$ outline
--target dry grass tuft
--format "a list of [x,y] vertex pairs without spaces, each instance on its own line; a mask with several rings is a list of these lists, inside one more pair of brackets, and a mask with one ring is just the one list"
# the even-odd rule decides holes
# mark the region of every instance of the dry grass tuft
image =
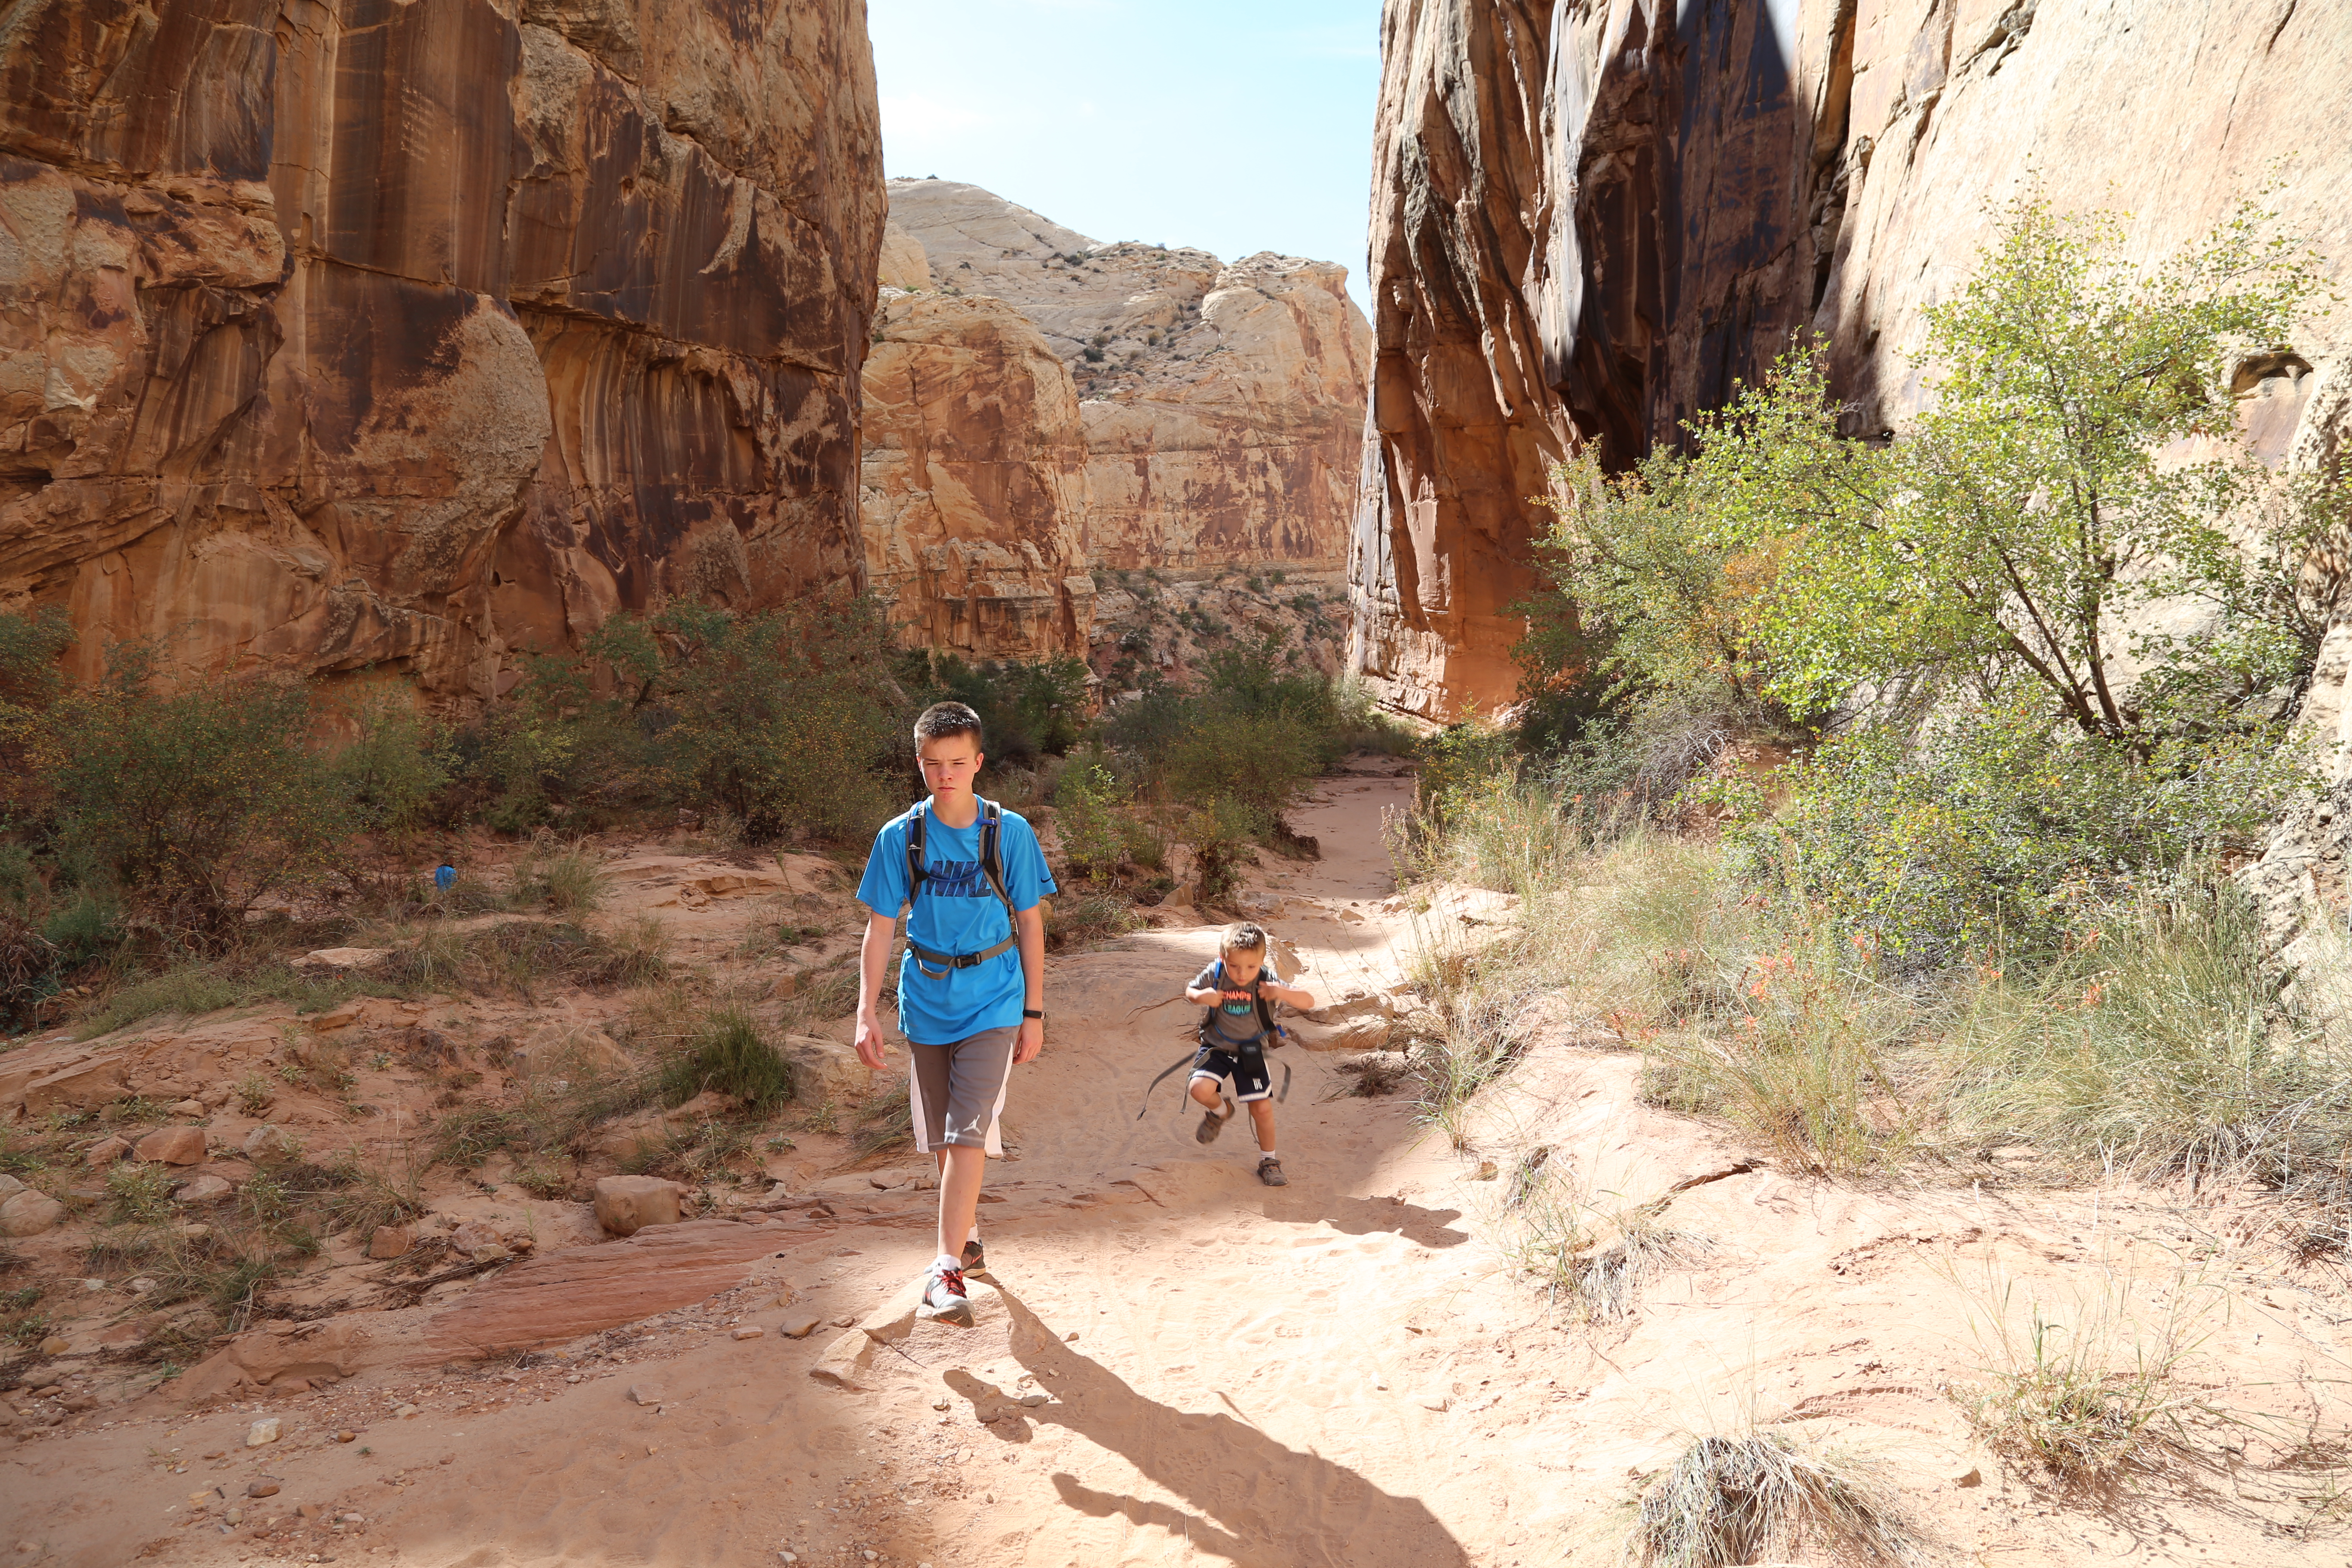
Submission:
[[2067,1483],[2098,1482],[2123,1471],[2195,1453],[2197,1422],[2221,1419],[2221,1415],[2187,1389],[2179,1373],[2202,1338],[2205,1321],[2223,1304],[2220,1291],[2186,1279],[2156,1288],[2105,1272],[2063,1308],[2016,1298],[2015,1283],[1989,1274],[1987,1291],[1971,1297],[1971,1323],[1988,1360],[1979,1384],[1955,1388],[1952,1395],[1988,1447]]
[[1700,1436],[1643,1494],[1622,1557],[1644,1568],[1714,1568],[1788,1559],[1809,1546],[1826,1555],[1901,1563],[1916,1557],[1916,1539],[1856,1467],[1831,1455],[1803,1452],[1778,1432],[1752,1431],[1741,1436]]

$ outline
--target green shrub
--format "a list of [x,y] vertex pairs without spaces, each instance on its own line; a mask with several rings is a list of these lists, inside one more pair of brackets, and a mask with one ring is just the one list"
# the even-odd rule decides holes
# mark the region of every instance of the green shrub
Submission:
[[[1977,968],[1954,999],[1942,1047],[1949,1060],[1955,1130],[1982,1149],[2023,1142],[2092,1169],[2119,1169],[2147,1177],[2234,1178],[2245,1174],[2289,1186],[2306,1172],[2334,1170],[2352,1129],[2352,1041],[2341,1037],[2341,1023],[2282,993],[2283,977],[2265,963],[2257,915],[2240,889],[2224,884],[2081,911],[2064,953],[2042,968]],[[2317,970],[2306,978],[2323,989],[2330,979]]]
[[1779,814],[1734,833],[1748,878],[1769,889],[1823,906],[1830,917],[1907,970],[1924,969],[2000,947],[2012,954],[2053,949],[2082,908],[2151,880],[2170,883],[2189,862],[2246,846],[2305,782],[2297,757],[2273,749],[2267,734],[2164,739],[2150,749],[2057,730],[2037,702],[1996,703],[1959,714],[1913,742],[1897,729],[1871,728],[1832,741],[1784,773],[1788,798]]
[[941,700],[958,700],[972,708],[983,724],[983,749],[992,768],[1035,768],[1043,756],[1064,754],[1083,733],[1089,702],[1087,665],[1075,656],[1055,656],[1033,661],[992,661],[972,665],[951,654],[917,653],[907,655],[903,683],[921,705]]
[[262,680],[215,679],[163,689],[152,678],[152,658],[142,652],[119,657],[103,684],[69,694],[56,706],[56,723],[72,740],[44,770],[62,845],[85,853],[136,917],[171,941],[215,946],[240,931],[246,913],[276,892],[335,872],[338,847],[353,822],[340,785],[310,745],[314,713],[305,689]]
[[108,1173],[104,1184],[114,1218],[120,1223],[142,1225],[158,1223],[173,1217],[172,1194],[174,1184],[172,1176],[161,1166],[132,1163],[117,1165]]
[[562,913],[583,914],[594,910],[602,901],[607,879],[593,853],[575,846],[566,849],[536,849],[515,867],[512,900],[516,908],[548,908]]
[[1231,799],[1220,795],[1191,809],[1182,820],[1181,834],[1192,849],[1196,879],[1195,900],[1207,905],[1220,902],[1231,895],[1239,885],[1242,868],[1251,861],[1253,842],[1262,829],[1261,820]]
[[792,1065],[769,1043],[757,1023],[747,1014],[730,1008],[710,1016],[692,1037],[686,1049],[665,1064],[661,1075],[662,1097],[671,1105],[682,1104],[705,1091],[730,1095],[757,1111],[794,1098]]
[[746,617],[695,602],[673,604],[647,622],[617,616],[592,639],[588,652],[621,689],[610,707],[651,797],[660,805],[728,811],[755,840],[799,828],[837,840],[863,840],[889,815],[895,796],[877,773],[910,758],[887,626],[870,600],[809,600]]
[[418,714],[407,694],[374,688],[348,704],[346,711],[354,737],[331,757],[331,772],[352,804],[357,824],[371,831],[396,835],[407,833],[425,823],[440,793],[452,780],[446,737]]
[[1055,788],[1058,826],[1065,853],[1077,874],[1090,880],[1107,879],[1118,870],[1127,848],[1127,825],[1119,811],[1128,793],[1098,760],[1086,758],[1064,770]]

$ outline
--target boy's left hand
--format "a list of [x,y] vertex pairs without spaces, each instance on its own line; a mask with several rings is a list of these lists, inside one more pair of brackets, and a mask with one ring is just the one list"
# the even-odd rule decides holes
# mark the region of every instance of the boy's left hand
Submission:
[[1024,1065],[1035,1059],[1041,1054],[1045,1041],[1044,1022],[1040,1019],[1024,1019],[1020,1026],[1013,1059],[1014,1065]]

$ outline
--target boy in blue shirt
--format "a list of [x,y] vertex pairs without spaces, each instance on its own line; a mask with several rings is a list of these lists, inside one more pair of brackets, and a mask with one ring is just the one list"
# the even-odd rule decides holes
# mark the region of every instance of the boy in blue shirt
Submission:
[[929,797],[884,826],[877,837],[856,896],[870,912],[861,951],[861,991],[855,1045],[869,1068],[883,1068],[885,1041],[877,1007],[899,909],[908,907],[908,946],[897,981],[898,1021],[909,1058],[910,1107],[917,1148],[940,1163],[938,1254],[924,1276],[920,1316],[971,1323],[963,1274],[986,1267],[975,1220],[987,1155],[1003,1153],[997,1126],[1012,1067],[1036,1059],[1044,1046],[1044,897],[1057,891],[1033,829],[1023,817],[977,797],[972,784],[982,762],[981,721],[969,706],[947,701],[926,709],[914,726],[919,764]]

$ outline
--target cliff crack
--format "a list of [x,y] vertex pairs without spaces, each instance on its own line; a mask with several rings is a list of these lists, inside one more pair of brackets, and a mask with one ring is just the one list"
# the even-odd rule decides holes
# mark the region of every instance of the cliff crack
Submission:
[[2264,54],[2269,53],[2275,46],[2279,37],[2291,21],[2298,7],[2299,0],[2287,0],[2284,9],[2264,45]]

